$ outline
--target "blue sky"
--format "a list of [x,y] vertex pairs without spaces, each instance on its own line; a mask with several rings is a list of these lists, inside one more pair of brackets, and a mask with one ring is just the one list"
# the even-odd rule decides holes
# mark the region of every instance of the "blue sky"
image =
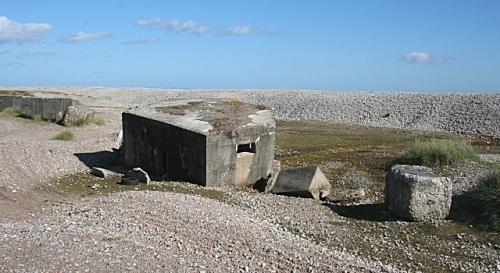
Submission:
[[42,1],[2,0],[0,7],[0,86],[134,86],[176,88],[290,88],[379,91],[500,92],[500,1],[492,0],[417,0],[279,1],[59,1]]

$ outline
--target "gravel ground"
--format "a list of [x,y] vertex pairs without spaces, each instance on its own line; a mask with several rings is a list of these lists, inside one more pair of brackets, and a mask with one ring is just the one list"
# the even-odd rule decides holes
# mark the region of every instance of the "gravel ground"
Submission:
[[288,232],[280,226],[254,216],[251,212],[210,199],[182,194],[142,191],[120,193],[100,198],[88,199],[72,204],[60,204],[28,221],[0,222],[0,252],[3,258],[0,267],[1,272],[36,272],[41,270],[53,272],[66,271],[94,272],[98,271],[169,272],[339,272],[398,272],[392,268],[338,251],[326,248]]
[[[308,200],[228,190],[235,204],[231,205],[203,197],[165,192],[135,191],[81,199],[64,197],[43,189],[51,178],[88,169],[87,165],[105,151],[113,149],[120,126],[121,111],[129,107],[182,98],[234,97],[251,102],[269,104],[275,108],[278,119],[307,119],[420,130],[447,131],[500,138],[500,94],[449,94],[353,93],[272,90],[178,90],[98,88],[28,88],[41,96],[66,96],[75,98],[96,110],[98,115],[105,118],[106,125],[74,128],[76,139],[68,142],[51,140],[53,136],[64,128],[53,124],[27,122],[12,118],[0,117],[0,260],[0,272],[106,271],[217,272],[342,272],[395,272],[402,268],[414,272],[430,268],[425,261],[443,265],[437,269],[474,272],[500,272],[500,248],[497,234],[490,245],[480,236],[468,236],[459,242],[420,232],[427,227],[411,226],[399,221],[388,223],[383,219],[362,219],[362,224],[352,220],[354,216],[333,206]],[[424,239],[421,245],[402,246],[401,238],[408,235]],[[419,248],[424,246],[441,245],[444,253],[433,256]],[[497,160],[493,154],[485,159]],[[376,210],[376,206],[359,209]],[[66,94],[55,94],[47,91],[58,91]],[[382,260],[385,251],[390,257]]]

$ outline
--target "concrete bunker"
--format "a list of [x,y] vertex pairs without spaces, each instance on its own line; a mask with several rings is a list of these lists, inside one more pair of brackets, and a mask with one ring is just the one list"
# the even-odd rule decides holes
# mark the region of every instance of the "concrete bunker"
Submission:
[[153,178],[157,178],[191,182],[205,186],[249,186],[261,179],[271,176],[274,156],[275,130],[275,123],[272,111],[264,106],[245,103],[232,99],[214,99],[212,100],[191,100],[169,101],[138,108],[134,108],[122,114],[123,132],[122,156],[125,163],[130,167],[140,167],[147,171]]

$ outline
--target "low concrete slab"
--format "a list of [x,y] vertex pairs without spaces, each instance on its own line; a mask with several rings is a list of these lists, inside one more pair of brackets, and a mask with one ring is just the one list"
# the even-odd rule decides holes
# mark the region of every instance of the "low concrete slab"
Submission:
[[328,180],[318,166],[310,166],[308,167],[304,167],[288,170],[280,171],[271,192],[275,194],[279,194],[309,198],[313,198],[317,200],[324,198],[330,194],[331,186]]
[[0,111],[1,111],[7,108],[13,108],[18,110],[24,115],[31,117],[39,116],[45,120],[52,121],[57,123],[61,121],[64,113],[69,106],[80,104],[76,100],[65,98],[41,98],[33,97],[11,96],[0,96]]
[[431,169],[423,166],[401,165],[394,165],[387,174],[385,188],[385,204],[390,211],[406,219],[416,221],[424,221],[445,219],[448,216],[452,200],[452,183],[450,179],[446,177],[439,177],[434,174]]

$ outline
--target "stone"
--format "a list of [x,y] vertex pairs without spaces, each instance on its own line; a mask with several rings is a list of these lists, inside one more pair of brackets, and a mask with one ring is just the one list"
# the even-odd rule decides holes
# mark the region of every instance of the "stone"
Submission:
[[113,171],[102,168],[97,167],[93,167],[91,170],[91,174],[101,178],[107,179],[115,176],[119,176],[119,174]]
[[360,188],[361,189],[352,190],[340,191],[328,196],[328,201],[335,202],[354,202],[359,201],[365,198],[366,197],[366,193],[364,189]]
[[274,160],[273,162],[273,166],[272,173],[268,180],[264,190],[265,193],[267,193],[271,192],[274,187],[275,184],[280,171],[281,171],[281,162],[277,160]]
[[405,165],[396,165],[391,168],[386,177],[385,191],[385,203],[388,210],[397,215],[403,218],[414,221],[423,221],[440,220],[446,218],[449,213],[452,201],[452,182],[449,178],[436,176],[430,168],[421,166]]
[[85,124],[86,122],[94,117],[95,113],[96,112],[91,109],[80,105],[76,106],[69,106],[66,110],[64,114],[64,116],[62,120],[62,124],[66,126],[80,126]]
[[151,180],[147,172],[142,169],[143,168],[137,167],[129,171],[126,176],[138,179],[139,181],[148,184],[150,184]]
[[317,200],[321,200],[330,194],[331,186],[328,180],[318,166],[309,166],[307,167],[303,167],[287,170],[280,171],[275,182],[271,192],[277,194],[310,198],[313,198]]
[[117,136],[115,143],[116,147],[122,148],[121,147],[123,144],[123,130],[120,130],[120,131]]

